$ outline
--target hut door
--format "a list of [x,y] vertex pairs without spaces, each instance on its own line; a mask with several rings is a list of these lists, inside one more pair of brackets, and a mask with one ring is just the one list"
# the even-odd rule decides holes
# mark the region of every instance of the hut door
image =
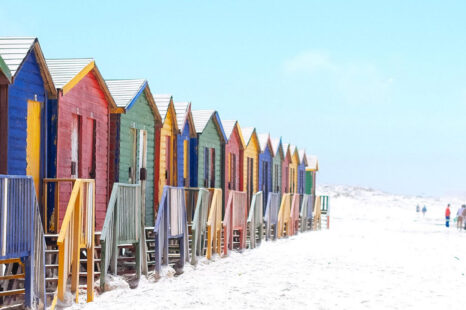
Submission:
[[128,171],[128,180],[130,184],[135,184],[137,181],[136,177],[137,157],[137,130],[133,128],[132,127],[130,131],[131,155],[130,160],[129,164],[130,164]]
[[164,184],[171,185],[172,185],[171,180],[171,176],[172,154],[171,136],[167,136],[165,137],[166,141],[165,164],[166,165],[165,170],[165,175],[166,183]]
[[26,174],[32,176],[33,178],[36,190],[36,194],[39,195],[40,185],[40,156],[41,134],[41,103],[34,101],[28,101],[27,122],[27,163]]
[[253,193],[253,171],[254,159],[248,157],[247,160],[247,190],[248,206],[250,202],[251,202]]
[[210,162],[210,186],[211,188],[215,188],[215,148],[211,148],[210,151],[211,151]]
[[87,155],[83,153],[81,158],[85,159],[85,167],[83,173],[83,177],[91,179],[96,179],[96,121],[93,119],[87,118],[86,138],[84,141],[91,144],[88,147]]
[[71,178],[78,178],[78,174],[80,151],[80,140],[81,142],[80,135],[81,131],[80,129],[81,117],[78,115],[73,115],[72,119],[71,130],[71,165],[70,170],[71,168],[70,174]]
[[144,211],[145,209],[145,201],[146,181],[147,173],[146,169],[147,155],[147,132],[144,130],[140,130],[139,141],[139,179],[141,186],[141,204]]

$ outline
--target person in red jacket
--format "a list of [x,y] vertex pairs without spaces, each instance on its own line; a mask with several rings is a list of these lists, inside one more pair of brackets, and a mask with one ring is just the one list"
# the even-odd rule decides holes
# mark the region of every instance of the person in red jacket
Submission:
[[451,213],[450,208],[450,204],[448,204],[445,212],[446,222],[446,227],[449,227],[450,217]]

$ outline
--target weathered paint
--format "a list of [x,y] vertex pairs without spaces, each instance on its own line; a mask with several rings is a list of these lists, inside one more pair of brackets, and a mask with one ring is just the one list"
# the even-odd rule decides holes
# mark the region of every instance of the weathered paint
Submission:
[[303,158],[300,158],[300,161],[298,165],[298,180],[297,184],[298,188],[298,193],[302,195],[303,195],[305,191],[306,177],[305,179],[306,162],[306,158],[304,155]]
[[284,146],[284,159],[282,163],[282,195],[287,194],[285,193],[290,193],[290,189],[289,166],[291,161],[291,157],[289,145],[287,144],[285,145]]
[[176,158],[177,142],[177,133],[176,116],[172,100],[171,100],[161,129],[160,138],[159,176],[158,197],[158,202],[162,197],[164,185],[177,186],[177,162]]
[[[258,139],[255,128],[250,138],[244,151],[243,174],[243,190],[247,192],[248,190],[248,182],[252,182],[252,192],[249,193],[248,202],[248,206],[251,201],[253,194],[259,191],[259,158],[260,148]],[[252,180],[250,180],[250,175],[248,175],[248,159],[252,159]]]
[[224,194],[225,202],[229,196],[230,190],[243,191],[243,165],[244,141],[241,135],[241,130],[239,126],[238,122],[236,122],[235,126],[225,146],[225,153],[224,174],[225,178],[224,185]]
[[316,172],[312,170],[306,169],[305,175],[306,175],[305,194],[311,195],[315,195],[315,186],[316,176]]
[[27,160],[26,174],[32,176],[33,178],[36,190],[36,193],[40,193],[40,179],[41,149],[41,103],[36,101],[32,101],[28,101],[27,128],[27,141],[26,162]]
[[[98,80],[97,73],[93,70],[85,75],[78,83],[64,95],[60,91],[58,101],[57,145],[56,178],[71,178],[72,160],[72,123],[78,121],[79,125],[78,150],[77,178],[95,179],[96,189],[95,211],[96,217],[96,229],[101,230],[105,218],[108,196],[108,164],[110,103],[104,92],[102,84]],[[61,185],[60,190],[60,221],[62,220],[72,190],[71,185]],[[53,149],[54,145],[50,142],[49,147]]]
[[[191,182],[191,178],[193,174],[191,164],[191,140],[196,138],[196,134],[193,122],[191,111],[191,106],[190,102],[184,112],[185,114],[183,120],[179,125],[179,131],[177,137],[177,182],[178,186],[190,187]],[[183,115],[177,115],[177,118],[180,119]],[[175,107],[177,107],[177,103],[175,103]]]
[[274,154],[272,166],[273,167],[272,172],[272,191],[276,193],[280,193],[281,195],[282,189],[282,166],[284,158],[283,149],[281,139],[280,140],[278,146],[276,150],[274,150]]
[[[39,65],[34,47],[28,53],[23,63],[15,74],[13,83],[9,86],[8,93],[8,101],[1,100],[1,118],[0,123],[6,122],[1,129],[6,127],[6,131],[1,131],[0,136],[3,136],[0,148],[0,156],[4,165],[0,164],[0,173],[19,175],[27,175],[28,137],[27,131],[28,125],[28,113],[29,101],[36,101],[35,108],[34,118],[44,114],[44,109],[47,102],[47,96],[43,74]],[[30,148],[36,151],[34,156],[35,164],[34,172],[40,171],[34,178],[37,183],[40,180],[43,174],[45,162],[44,157],[44,145],[41,138],[46,132],[40,131],[33,136],[29,136]],[[44,127],[39,124],[35,123],[39,128]],[[38,122],[43,123],[43,117]],[[36,183],[36,189],[41,185]],[[37,157],[37,150],[39,153],[39,160]],[[1,96],[4,98],[4,92]]]
[[272,192],[272,168],[273,160],[272,153],[273,153],[271,144],[269,138],[265,149],[260,152],[259,157],[259,190],[263,192],[264,205],[266,204],[267,198],[269,193]]
[[190,186],[193,187],[197,187],[198,185],[198,140],[197,135],[195,138],[191,138],[189,142],[189,147],[190,157],[189,161],[190,180]]
[[149,103],[147,92],[141,92],[134,100],[134,104],[123,114],[111,114],[110,133],[110,151],[109,155],[110,183],[109,189],[111,189],[114,182],[134,184],[140,181],[140,167],[139,163],[142,159],[141,154],[141,137],[146,131],[146,160],[145,201],[143,205],[145,209],[145,221],[146,225],[153,226],[155,222],[154,209],[154,185],[155,141],[155,126],[156,122],[161,122],[156,117]]

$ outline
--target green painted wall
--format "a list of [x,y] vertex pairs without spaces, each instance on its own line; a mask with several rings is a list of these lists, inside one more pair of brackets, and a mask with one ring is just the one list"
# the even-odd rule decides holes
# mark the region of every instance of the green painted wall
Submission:
[[215,188],[221,188],[222,175],[221,172],[223,167],[221,158],[222,156],[221,139],[216,127],[211,117],[208,123],[202,134],[199,135],[198,144],[198,186],[203,188],[204,184],[204,147],[215,148]]
[[[120,132],[120,147],[119,176],[119,181],[123,183],[129,183],[128,174],[128,170],[131,165],[132,149],[133,148],[131,130],[133,128],[138,129],[137,140],[137,158],[139,158],[139,140],[140,130],[147,130],[147,154],[146,169],[147,171],[145,199],[145,217],[146,225],[150,226],[154,226],[154,208],[153,204],[154,193],[154,164],[155,160],[154,155],[155,124],[153,112],[148,103],[145,93],[142,93],[130,109],[126,113],[121,115]],[[139,179],[139,173],[137,175]]]
[[273,158],[273,161],[272,166],[273,164],[272,179],[273,186],[272,190],[273,192],[277,192],[276,188],[277,186],[276,182],[275,181],[275,168],[277,164],[279,165],[278,174],[278,188],[279,188],[278,192],[281,193],[282,183],[282,159],[280,155],[280,153]]
[[313,182],[313,176],[314,172],[312,171],[306,171],[305,174],[306,181],[305,188],[305,194],[312,194]]

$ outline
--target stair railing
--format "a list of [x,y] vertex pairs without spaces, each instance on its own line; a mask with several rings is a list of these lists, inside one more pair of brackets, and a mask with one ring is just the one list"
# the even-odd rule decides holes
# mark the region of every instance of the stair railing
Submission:
[[299,223],[299,218],[300,204],[301,198],[299,194],[294,194],[292,198],[291,208],[290,213],[290,235],[294,235],[298,233]]
[[312,200],[312,196],[308,194],[304,194],[303,196],[300,215],[301,225],[300,231],[303,232],[307,231],[308,229],[309,224],[313,223],[312,222],[313,207]]
[[193,218],[192,223],[192,239],[190,252],[191,256],[191,264],[197,264],[197,257],[203,256],[204,247],[207,236],[207,217],[209,209],[210,193],[207,189],[202,188],[198,190],[197,196],[197,200]]
[[[269,193],[268,198],[265,214],[264,216],[265,228],[266,233],[265,234],[266,241],[270,240],[270,239],[274,240],[277,238],[278,224],[278,217],[280,202],[280,198],[279,193]],[[274,226],[274,234],[271,233],[272,226]]]
[[329,197],[327,196],[320,196],[321,198],[321,214],[324,216],[326,216],[326,228],[329,229],[330,225],[330,214],[329,201]]
[[[64,302],[67,286],[69,274],[71,273],[71,292],[75,294],[75,301],[78,302],[79,269],[80,267],[80,253],[81,249],[86,249],[87,263],[86,269],[87,277],[87,302],[92,302],[94,299],[94,240],[95,218],[95,181],[91,179],[77,179],[72,181],[74,184],[72,190],[57,240],[59,261],[58,262],[58,280],[57,295],[55,295],[51,308],[55,309],[57,302]],[[71,181],[68,179],[48,179],[47,183],[54,183],[58,184]]]
[[141,257],[146,257],[145,253],[140,254],[146,247],[142,243],[142,239],[144,226],[142,220],[141,188],[140,184],[132,184],[114,183],[106,214],[106,215],[100,239],[101,247],[101,263],[100,286],[102,291],[105,291],[105,280],[109,267],[112,274],[117,274],[118,252],[118,246],[122,244],[134,244],[135,249],[136,271],[137,278],[140,279],[141,269],[147,270],[147,265],[145,268],[140,266],[148,263]]
[[228,250],[233,250],[233,233],[235,230],[239,231],[239,248],[244,250],[246,243],[247,217],[247,192],[230,191],[227,205],[225,209],[225,213],[223,221],[224,241],[224,256],[228,255]]
[[213,253],[220,254],[221,252],[221,247],[222,223],[222,189],[209,189],[211,200],[209,214],[207,222],[207,244],[206,255],[207,259],[211,259]]
[[180,258],[178,267],[182,268],[187,258],[187,236],[186,225],[187,227],[186,214],[185,193],[183,188],[168,186],[164,186],[161,202],[159,206],[157,217],[154,229],[155,235],[155,270],[160,273],[162,265],[168,265],[169,261],[168,257],[169,249],[168,243],[169,239],[178,239],[180,243]]
[[290,226],[290,224],[291,204],[292,194],[288,193],[283,195],[278,215],[277,236],[278,238],[282,238],[286,234],[288,237],[291,233]]
[[[263,192],[261,191],[254,194],[252,200],[248,218],[247,223],[249,230],[249,236],[248,236],[250,248],[254,248],[260,245],[263,235]],[[258,232],[255,232],[257,228]]]
[[[45,287],[45,242],[33,178],[29,176],[12,176],[0,175],[0,260],[4,262],[20,258],[24,262],[25,284],[24,282],[25,294],[25,306],[34,310],[40,304],[46,306]],[[1,280],[9,275],[3,276],[2,274]]]

